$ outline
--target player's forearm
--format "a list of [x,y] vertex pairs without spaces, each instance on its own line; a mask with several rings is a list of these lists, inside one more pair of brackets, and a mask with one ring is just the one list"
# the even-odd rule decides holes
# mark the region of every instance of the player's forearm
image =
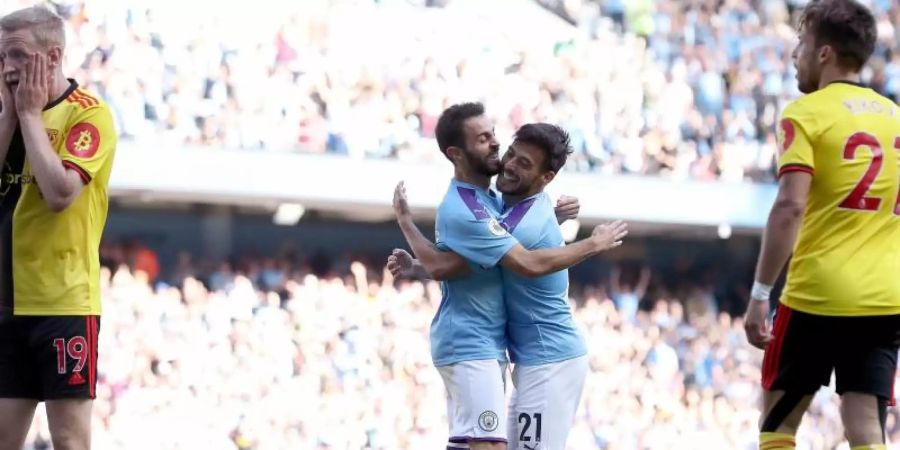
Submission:
[[417,278],[431,278],[431,276],[428,272],[424,266],[418,259],[414,259],[412,265],[411,276]]
[[399,218],[398,223],[403,234],[413,253],[430,278],[437,280],[444,280],[450,275],[452,271],[447,259],[450,255],[437,249],[435,245],[427,238],[420,231],[411,218]]
[[756,270],[755,280],[766,285],[773,285],[776,281],[778,276],[787,262],[793,250],[802,220],[803,206],[790,201],[778,201],[771,211],[763,237],[761,252]]
[[573,266],[599,253],[596,244],[589,239],[582,240],[566,246],[527,251],[522,255],[507,255],[502,262],[505,266],[519,275],[531,278],[547,275]]
[[20,118],[22,135],[25,146],[27,158],[34,176],[44,198],[53,209],[62,209],[68,204],[77,191],[70,181],[67,172],[60,159],[53,149],[45,131],[43,121],[40,115],[25,115]]

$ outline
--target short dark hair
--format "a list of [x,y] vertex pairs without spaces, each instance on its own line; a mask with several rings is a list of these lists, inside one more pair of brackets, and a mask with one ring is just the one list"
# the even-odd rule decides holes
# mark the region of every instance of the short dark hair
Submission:
[[565,130],[558,126],[546,123],[530,123],[524,125],[517,130],[514,137],[514,142],[533,145],[543,150],[545,155],[544,168],[555,173],[559,172],[566,163],[568,155],[573,152],[570,143],[570,139],[568,134]]
[[799,30],[812,34],[816,46],[829,45],[836,51],[838,64],[844,69],[859,71],[865,64],[874,51],[877,34],[876,21],[871,11],[865,6],[855,0],[811,0],[802,11],[799,22]]
[[443,111],[437,122],[435,130],[435,135],[441,152],[446,155],[448,148],[454,146],[462,148],[465,147],[465,138],[463,129],[465,121],[473,117],[481,116],[485,114],[485,108],[483,104],[474,102],[466,102],[468,103],[455,104]]

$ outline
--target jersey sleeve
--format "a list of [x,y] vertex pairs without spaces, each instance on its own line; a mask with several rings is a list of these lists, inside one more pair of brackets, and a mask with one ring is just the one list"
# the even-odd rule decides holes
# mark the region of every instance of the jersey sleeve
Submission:
[[84,184],[88,184],[103,168],[112,163],[112,159],[117,143],[117,135],[114,129],[111,113],[106,105],[102,105],[81,111],[73,117],[60,152],[60,156],[64,166],[79,173]]
[[777,135],[779,155],[778,160],[778,177],[788,172],[799,171],[813,174],[815,170],[814,156],[812,142],[815,130],[814,116],[801,104],[793,102],[784,111],[778,126]]
[[475,208],[469,207],[441,216],[439,225],[440,235],[437,239],[436,246],[440,249],[446,251],[453,251],[466,259],[484,267],[491,267],[496,266],[506,253],[519,243],[485,208]]

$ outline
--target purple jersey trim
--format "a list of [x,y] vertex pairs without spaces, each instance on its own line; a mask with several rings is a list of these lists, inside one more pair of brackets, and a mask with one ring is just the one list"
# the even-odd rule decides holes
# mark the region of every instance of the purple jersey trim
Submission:
[[478,201],[476,192],[473,188],[457,187],[457,191],[462,200],[473,214],[476,220],[482,220],[490,218],[491,216],[482,204]]
[[457,444],[462,444],[470,442],[489,442],[504,443],[508,443],[508,440],[504,438],[496,438],[488,437],[480,438],[472,437],[454,436],[449,439],[449,442]]
[[508,232],[512,233],[524,217],[525,215],[533,205],[536,199],[534,198],[530,198],[515,205],[509,214],[502,220],[501,224]]

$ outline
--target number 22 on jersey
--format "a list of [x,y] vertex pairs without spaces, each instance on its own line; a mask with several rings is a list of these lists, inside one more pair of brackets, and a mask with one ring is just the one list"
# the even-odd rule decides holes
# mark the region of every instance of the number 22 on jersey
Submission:
[[[843,209],[866,211],[877,211],[880,207],[882,202],[881,198],[867,195],[872,185],[880,174],[883,164],[884,152],[876,137],[866,132],[855,132],[847,141],[843,149],[843,159],[849,161],[855,160],[860,147],[868,147],[872,154],[872,158],[867,169],[862,178],[846,198],[838,206]],[[895,215],[900,216],[900,190],[894,200],[893,211]],[[894,150],[900,151],[900,136],[894,140]]]

